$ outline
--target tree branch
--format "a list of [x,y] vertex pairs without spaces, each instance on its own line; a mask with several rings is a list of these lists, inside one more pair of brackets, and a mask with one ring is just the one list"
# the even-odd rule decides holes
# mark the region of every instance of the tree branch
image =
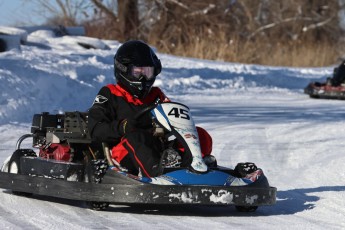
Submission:
[[101,2],[100,0],[91,0],[94,5],[103,12],[110,18],[112,18],[110,19],[116,21],[118,20],[117,16],[102,3]]

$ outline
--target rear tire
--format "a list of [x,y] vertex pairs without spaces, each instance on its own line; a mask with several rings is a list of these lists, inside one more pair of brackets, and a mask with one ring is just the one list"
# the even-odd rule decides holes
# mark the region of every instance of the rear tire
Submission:
[[[85,172],[85,182],[98,184],[102,182],[102,179],[108,167],[107,161],[102,159],[99,159],[95,160],[91,160],[91,161],[87,166]],[[103,211],[107,209],[111,203],[107,202],[86,201],[85,203],[87,208],[97,211]]]
[[[12,155],[10,161],[9,159],[8,168],[8,173],[19,174],[21,174],[21,165],[20,161],[21,157],[26,156],[35,156],[36,158],[36,153],[31,149],[17,149]],[[15,191],[12,190],[12,193],[16,195],[29,197],[30,196],[33,194],[31,193]]]
[[240,212],[255,212],[257,210],[258,206],[235,206],[236,210]]

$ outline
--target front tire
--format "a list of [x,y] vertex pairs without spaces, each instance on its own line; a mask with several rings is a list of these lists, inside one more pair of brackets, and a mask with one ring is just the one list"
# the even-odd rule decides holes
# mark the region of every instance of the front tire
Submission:
[[88,208],[96,211],[102,211],[107,210],[110,204],[107,202],[97,202],[90,201],[86,202],[87,209]]
[[258,206],[235,206],[236,210],[240,212],[255,212],[257,210]]

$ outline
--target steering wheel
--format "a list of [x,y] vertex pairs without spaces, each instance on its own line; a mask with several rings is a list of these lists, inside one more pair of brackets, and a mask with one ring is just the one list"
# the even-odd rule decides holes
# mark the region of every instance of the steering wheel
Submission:
[[134,120],[138,120],[139,118],[145,114],[158,106],[158,103],[154,103],[150,105],[149,105],[146,107],[145,107],[136,113],[134,117]]

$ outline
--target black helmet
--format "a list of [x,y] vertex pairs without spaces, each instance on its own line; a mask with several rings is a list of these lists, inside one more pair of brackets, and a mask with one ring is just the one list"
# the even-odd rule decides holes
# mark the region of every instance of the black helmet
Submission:
[[161,71],[161,63],[152,49],[145,43],[141,41],[136,40],[132,40],[126,42],[120,46],[116,53],[114,57],[114,74],[117,81],[123,87],[135,97],[140,98],[144,98],[150,91],[155,81],[156,77]]

